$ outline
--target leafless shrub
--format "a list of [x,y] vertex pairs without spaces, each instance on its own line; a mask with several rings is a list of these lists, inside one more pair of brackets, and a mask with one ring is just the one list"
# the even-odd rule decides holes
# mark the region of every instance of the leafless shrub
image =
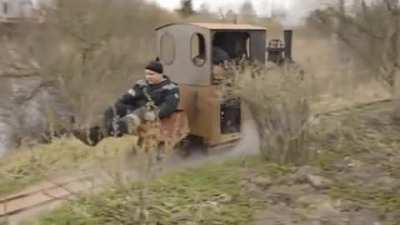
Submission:
[[369,74],[373,76],[387,86],[388,90],[390,90],[395,98],[398,106],[395,113],[395,117],[399,117],[400,111],[400,104],[398,104],[398,88],[400,73],[399,65],[400,49],[400,5],[399,0],[356,1],[351,9],[347,6],[349,2],[345,0],[339,0],[337,6],[331,7],[325,10],[316,11],[312,16],[310,20],[313,24],[319,26],[320,29],[327,30],[333,34],[335,34],[337,38],[342,44],[343,53],[347,52],[361,63],[362,67],[369,69]]
[[277,162],[284,163],[301,163],[306,162],[309,156],[309,152],[304,148],[304,144],[311,116],[304,78],[304,72],[295,66],[288,65],[283,67],[272,66],[263,70],[258,70],[254,68],[247,68],[237,75],[238,93],[248,105],[256,121],[261,139],[261,151],[265,157]]

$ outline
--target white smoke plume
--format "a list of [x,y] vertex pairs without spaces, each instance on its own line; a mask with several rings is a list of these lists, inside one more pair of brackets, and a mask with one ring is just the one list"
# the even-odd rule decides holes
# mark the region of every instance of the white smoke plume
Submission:
[[315,10],[324,8],[330,5],[330,4],[334,4],[335,1],[323,0],[290,0],[290,4],[288,8],[286,10],[285,16],[282,20],[283,25],[288,28],[296,26],[303,24],[308,15]]

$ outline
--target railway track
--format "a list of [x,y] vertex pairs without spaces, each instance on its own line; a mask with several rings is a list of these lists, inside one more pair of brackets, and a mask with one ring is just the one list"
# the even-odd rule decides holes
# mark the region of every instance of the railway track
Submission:
[[389,103],[393,102],[393,99],[380,99],[382,100],[378,100],[370,102],[364,103],[354,104],[354,105],[341,108],[333,110],[324,111],[316,114],[314,115],[315,117],[328,116],[333,116],[344,113],[348,112],[355,109],[360,109],[375,105]]
[[5,218],[25,212],[33,209],[39,207],[58,201],[64,201],[73,198],[77,196],[81,193],[93,187],[93,179],[87,175],[86,177],[82,177],[68,180],[58,183],[49,183],[41,186],[36,189],[29,191],[22,192],[17,194],[0,199],[0,218]]

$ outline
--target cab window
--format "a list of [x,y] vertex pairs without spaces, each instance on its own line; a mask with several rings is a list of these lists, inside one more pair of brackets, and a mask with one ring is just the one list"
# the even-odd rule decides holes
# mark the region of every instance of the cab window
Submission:
[[191,42],[191,57],[192,61],[195,65],[200,67],[204,65],[206,61],[206,44],[205,39],[203,35],[199,33],[196,33],[192,35]]

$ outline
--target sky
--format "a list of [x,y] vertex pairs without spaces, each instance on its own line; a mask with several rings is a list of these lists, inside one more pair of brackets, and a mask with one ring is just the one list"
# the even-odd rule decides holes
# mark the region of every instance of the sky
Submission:
[[[232,9],[237,12],[240,7],[244,2],[248,1],[252,2],[258,15],[267,16],[271,15],[272,8],[278,9],[282,9],[287,11],[287,17],[282,20],[283,25],[287,27],[295,26],[301,23],[306,16],[312,11],[318,8],[322,7],[324,1],[330,1],[328,0],[192,0],[195,9],[199,9],[202,4],[206,4],[210,10],[217,11],[221,9],[223,12],[227,12],[228,10]],[[147,0],[145,1],[155,2],[162,7],[172,10],[178,8],[180,5],[181,0]],[[33,2],[46,1],[50,1],[48,0],[32,0]]]
[[[247,0],[193,0],[194,7],[198,9],[201,4],[207,4],[212,10],[216,10],[220,8],[225,9],[232,9],[236,10]],[[259,14],[268,14],[268,5],[274,4],[275,6],[289,8],[290,4],[293,0],[251,0],[256,9]],[[180,0],[151,0],[168,9],[174,9],[178,7],[180,3]]]
[[[271,9],[274,8],[283,9],[287,11],[287,17],[282,21],[285,26],[289,27],[298,25],[310,12],[318,8],[322,7],[320,3],[324,0],[250,0],[253,4],[256,10],[259,15],[267,15],[267,16],[271,14]],[[230,9],[237,11],[244,2],[249,0],[193,0],[194,7],[197,9],[203,4],[207,4],[211,10],[215,11],[221,9],[224,11],[228,11]],[[177,8],[180,4],[181,0],[147,0],[155,2],[161,6],[172,10]]]

